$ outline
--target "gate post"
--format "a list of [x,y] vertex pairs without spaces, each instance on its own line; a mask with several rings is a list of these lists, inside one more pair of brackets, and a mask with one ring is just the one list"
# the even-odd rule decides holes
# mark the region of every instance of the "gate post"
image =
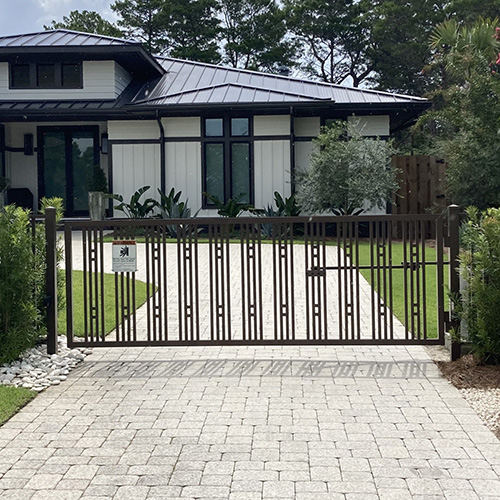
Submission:
[[[448,208],[448,225],[449,247],[449,260],[450,264],[449,271],[450,311],[450,319],[452,318],[454,305],[453,301],[451,298],[460,296],[459,252],[459,229],[460,219],[459,206],[455,205],[450,205]],[[461,356],[461,348],[460,339],[458,339],[452,334],[451,341],[451,360],[454,361]],[[455,326],[459,326],[455,320]]]
[[57,354],[58,348],[57,325],[57,246],[56,223],[56,209],[53,207],[47,207],[45,210],[45,228],[46,250],[46,286],[45,290],[47,305],[46,328],[47,326],[47,354]]

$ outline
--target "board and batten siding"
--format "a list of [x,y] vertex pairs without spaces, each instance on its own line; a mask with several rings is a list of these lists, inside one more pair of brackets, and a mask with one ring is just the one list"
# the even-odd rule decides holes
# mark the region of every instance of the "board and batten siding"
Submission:
[[273,204],[274,196],[274,192],[278,191],[283,197],[287,197],[291,195],[291,177],[290,154],[290,141],[282,140],[277,140],[257,141],[254,141],[254,191],[255,207],[260,208],[265,208],[269,204]]
[[[151,197],[158,198],[157,193],[157,189],[161,187],[160,161],[160,144],[117,144],[112,146],[113,174],[113,193],[122,195],[127,203],[136,190],[144,186],[150,186],[150,189],[143,196],[146,198]],[[119,215],[120,211],[114,214]]]
[[114,61],[83,61],[82,73],[83,73],[83,89],[9,89],[9,64],[6,62],[0,62],[0,100],[18,100],[22,99],[31,100],[59,100],[70,99],[97,100],[116,99],[131,81],[131,76],[119,64]]

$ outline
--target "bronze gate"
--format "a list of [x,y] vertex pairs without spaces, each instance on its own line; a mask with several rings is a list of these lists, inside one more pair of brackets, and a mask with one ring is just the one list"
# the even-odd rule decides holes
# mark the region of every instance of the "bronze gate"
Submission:
[[[256,345],[309,344],[443,344],[446,314],[445,285],[454,274],[449,262],[455,262],[457,249],[448,249],[448,241],[459,241],[443,235],[444,217],[432,215],[400,216],[380,216],[269,218],[250,217],[233,219],[205,218],[168,220],[152,219],[139,220],[121,219],[102,221],[69,221],[65,223],[67,335],[69,346]],[[137,271],[112,272],[113,246],[132,244],[137,254]],[[451,224],[449,229],[458,233],[458,224]]]

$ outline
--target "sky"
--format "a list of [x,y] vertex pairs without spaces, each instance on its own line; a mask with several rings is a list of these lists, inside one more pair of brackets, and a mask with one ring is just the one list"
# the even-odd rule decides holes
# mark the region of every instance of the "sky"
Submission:
[[111,0],[0,0],[0,36],[43,31],[43,26],[50,24],[52,20],[61,21],[63,16],[68,14],[73,10],[86,10],[99,12],[104,18],[114,22],[116,17],[110,8]]

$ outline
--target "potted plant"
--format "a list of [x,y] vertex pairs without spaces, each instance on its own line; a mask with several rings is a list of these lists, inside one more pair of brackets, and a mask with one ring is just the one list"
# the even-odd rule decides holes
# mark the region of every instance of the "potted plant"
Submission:
[[1,210],[4,206],[5,202],[5,194],[9,186],[9,180],[5,177],[0,175],[0,208]]
[[108,185],[106,177],[104,172],[100,166],[96,164],[93,168],[90,176],[88,185],[89,193],[88,192],[89,200],[89,213],[91,220],[102,220],[105,216],[105,200],[107,199]]

